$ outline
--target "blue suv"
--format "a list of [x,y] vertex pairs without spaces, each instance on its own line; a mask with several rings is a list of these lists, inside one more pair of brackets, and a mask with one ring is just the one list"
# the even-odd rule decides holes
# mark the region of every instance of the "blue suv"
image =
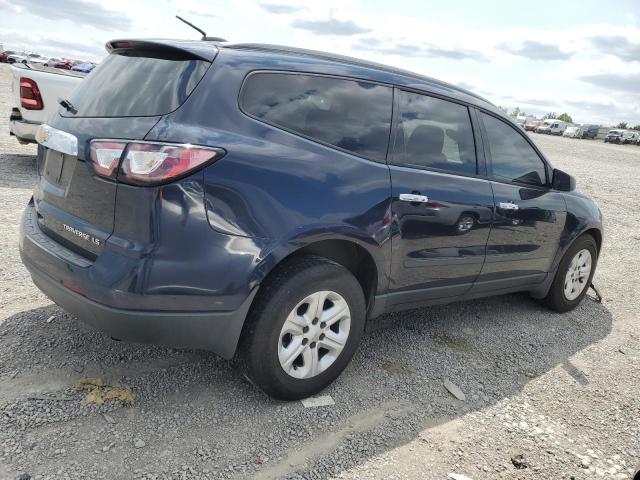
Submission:
[[387,312],[525,290],[558,313],[572,309],[583,299],[593,276],[602,241],[602,217],[594,201],[576,192],[572,176],[554,168],[526,134],[496,107],[475,94],[428,77],[350,58],[279,46],[201,41],[118,40],[107,43],[109,54],[37,134],[39,181],[22,219],[20,254],[36,285],[67,312],[118,339],[206,349],[230,359],[238,352],[250,378],[267,393],[281,399],[296,399],[316,393],[334,380],[351,360],[368,322]]

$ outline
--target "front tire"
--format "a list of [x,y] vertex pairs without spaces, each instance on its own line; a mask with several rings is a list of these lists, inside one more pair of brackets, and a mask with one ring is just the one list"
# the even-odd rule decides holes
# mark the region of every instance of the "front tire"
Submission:
[[578,238],[570,247],[563,256],[548,294],[541,301],[544,305],[557,312],[562,313],[572,310],[582,301],[588,290],[595,272],[597,262],[598,252],[596,241],[591,235],[585,234]]
[[266,393],[275,398],[285,400],[297,400],[318,393],[336,379],[348,364],[355,352],[363,334],[365,322],[365,299],[361,286],[353,275],[341,265],[318,256],[302,256],[290,259],[276,269],[263,284],[250,313],[241,352],[248,377]]

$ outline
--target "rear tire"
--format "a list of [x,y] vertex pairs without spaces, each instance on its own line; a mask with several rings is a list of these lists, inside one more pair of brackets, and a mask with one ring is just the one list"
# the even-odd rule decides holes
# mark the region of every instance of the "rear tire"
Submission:
[[247,320],[248,324],[241,346],[241,354],[248,377],[267,394],[275,398],[285,400],[297,400],[318,393],[336,379],[347,365],[356,351],[364,330],[366,302],[361,286],[354,276],[341,265],[318,256],[303,256],[287,260],[272,273],[261,287]]
[[[565,253],[559,265],[553,282],[548,293],[540,302],[556,312],[563,313],[571,310],[579,304],[587,293],[596,269],[598,253],[597,245],[595,240],[590,234],[584,234],[577,239]],[[586,274],[587,264],[589,269]]]

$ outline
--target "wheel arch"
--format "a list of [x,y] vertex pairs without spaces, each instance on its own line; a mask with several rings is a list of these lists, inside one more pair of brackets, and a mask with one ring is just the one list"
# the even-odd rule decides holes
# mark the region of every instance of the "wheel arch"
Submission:
[[592,236],[596,242],[597,249],[598,251],[598,255],[600,254],[602,243],[602,232],[600,229],[596,228],[589,228],[576,237],[571,243],[575,242],[577,239],[586,234],[588,234]]
[[283,261],[287,259],[306,254],[319,256],[340,264],[352,273],[359,283],[362,288],[366,301],[367,309],[369,309],[373,299],[378,289],[378,268],[375,260],[369,251],[361,245],[352,241],[341,239],[329,239],[314,242],[296,250],[286,257]]
[[566,242],[561,249],[559,249],[548,275],[544,282],[534,289],[530,290],[531,295],[535,298],[542,298],[546,296],[550,289],[556,274],[557,269],[561,261],[565,254],[577,240],[587,234],[593,237],[596,243],[596,247],[599,255],[601,250],[602,238],[602,232],[600,228],[596,226],[589,227],[579,231]]
[[254,271],[254,277],[250,283],[259,286],[269,279],[276,268],[284,262],[301,255],[315,255],[340,264],[352,273],[362,288],[367,304],[367,313],[369,313],[374,297],[387,288],[389,279],[391,244],[387,237],[388,232],[380,231],[372,237],[366,232],[354,228],[336,225],[328,236],[325,228],[321,231],[311,229],[299,232],[263,254],[261,261]]
[[238,347],[242,348],[251,320],[251,312],[255,305],[260,294],[259,288],[272,276],[276,274],[278,268],[300,256],[311,255],[321,257],[340,264],[352,273],[362,288],[365,298],[367,319],[373,307],[376,295],[381,288],[380,286],[388,277],[388,266],[380,268],[386,256],[382,251],[385,245],[371,244],[362,239],[350,237],[312,239],[306,242],[299,241],[292,241],[265,256],[255,270],[257,277],[251,282],[257,284],[258,291],[253,299],[238,339]]
[[261,284],[269,279],[277,267],[300,256],[307,255],[315,255],[340,264],[353,274],[362,288],[365,298],[368,312],[372,305],[374,297],[384,286],[384,280],[388,275],[388,267],[383,250],[384,246],[364,241],[363,239],[346,236],[329,238],[316,238],[305,241],[298,240],[289,242],[287,246],[272,252],[262,260],[260,267],[256,269],[260,277],[256,279],[256,283]]

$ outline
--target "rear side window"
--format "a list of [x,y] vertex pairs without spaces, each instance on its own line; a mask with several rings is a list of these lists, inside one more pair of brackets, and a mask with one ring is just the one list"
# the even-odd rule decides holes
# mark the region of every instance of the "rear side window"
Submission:
[[353,153],[379,161],[385,160],[390,130],[392,103],[392,88],[364,82],[301,74],[275,73],[257,73],[248,77],[245,84],[241,101],[242,109],[248,114],[268,123]]
[[396,154],[393,162],[406,166],[432,168],[454,173],[472,175],[476,174],[476,158],[473,132],[467,107],[454,103],[425,95],[399,91],[399,129],[396,136]]
[[204,61],[186,57],[182,55],[160,52],[130,51],[125,50],[110,55],[83,80],[70,99],[77,112],[74,116],[66,110],[61,110],[62,115],[78,117],[115,117],[163,115],[176,109],[183,103],[203,76],[210,64]]
[[487,141],[491,159],[490,169],[493,176],[499,179],[534,185],[546,185],[546,174],[545,165],[537,153],[519,132],[504,122],[492,116],[481,113],[487,136]]

